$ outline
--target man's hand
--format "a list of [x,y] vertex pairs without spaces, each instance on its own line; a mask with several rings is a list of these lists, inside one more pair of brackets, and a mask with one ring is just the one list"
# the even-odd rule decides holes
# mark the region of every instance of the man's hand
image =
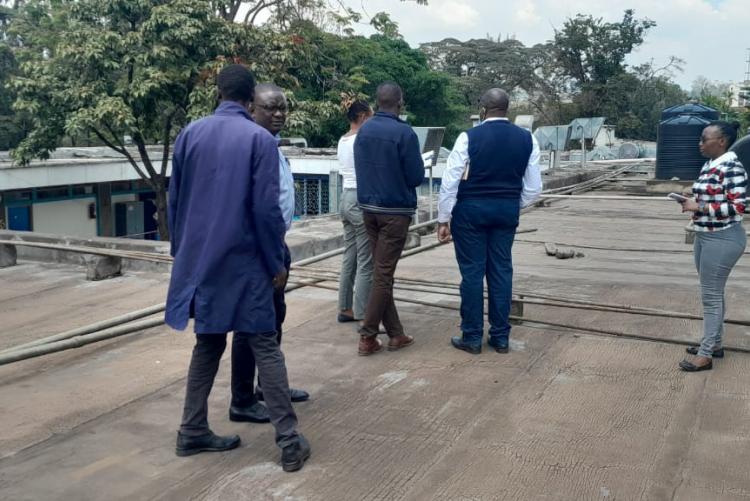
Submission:
[[451,237],[450,227],[448,223],[438,223],[437,234],[439,241],[443,243],[450,241]]
[[278,291],[279,290],[283,290],[286,286],[288,278],[288,272],[285,268],[273,277],[272,284],[274,289]]

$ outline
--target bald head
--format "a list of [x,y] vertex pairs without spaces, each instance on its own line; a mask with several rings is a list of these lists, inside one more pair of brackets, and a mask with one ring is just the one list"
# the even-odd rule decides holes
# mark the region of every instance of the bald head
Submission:
[[283,91],[280,87],[270,83],[264,83],[256,86],[254,99],[250,106],[250,111],[253,118],[257,124],[268,130],[271,134],[276,135],[280,133],[284,126],[286,121],[288,110],[288,104]]
[[480,104],[484,111],[486,117],[504,117],[507,113],[509,106],[509,95],[504,90],[497,88],[493,88],[484,93],[480,100]]
[[403,105],[403,95],[402,90],[399,85],[393,82],[384,82],[379,85],[376,92],[376,95],[378,110],[392,113],[398,115]]
[[257,96],[260,94],[268,94],[279,93],[283,94],[283,90],[275,84],[269,83],[262,83],[255,86],[255,95]]

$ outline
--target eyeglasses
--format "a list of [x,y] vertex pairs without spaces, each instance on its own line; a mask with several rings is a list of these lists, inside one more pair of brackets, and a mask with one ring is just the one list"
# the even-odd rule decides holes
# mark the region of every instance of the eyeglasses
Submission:
[[278,112],[287,113],[288,111],[288,107],[283,105],[265,105],[259,104],[255,106],[264,110],[270,113],[274,113]]
[[718,140],[722,138],[718,136],[712,136],[712,137],[705,138],[707,137],[701,137],[699,142],[703,144],[704,144],[712,140]]

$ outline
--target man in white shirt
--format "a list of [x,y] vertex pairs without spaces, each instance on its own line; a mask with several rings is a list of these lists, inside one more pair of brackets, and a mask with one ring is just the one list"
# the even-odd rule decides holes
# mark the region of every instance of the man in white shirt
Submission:
[[460,135],[448,160],[448,166],[443,175],[438,208],[438,237],[443,243],[453,238],[457,260],[462,277],[461,289],[461,336],[452,337],[451,342],[454,347],[474,354],[480,354],[484,330],[484,279],[486,274],[489,294],[488,313],[490,326],[488,345],[498,353],[508,353],[510,328],[509,319],[512,294],[512,246],[522,207],[532,204],[541,195],[542,185],[539,163],[540,150],[536,140],[530,132],[510,123],[506,117],[509,105],[509,95],[501,89],[490,89],[481,98],[480,125]]

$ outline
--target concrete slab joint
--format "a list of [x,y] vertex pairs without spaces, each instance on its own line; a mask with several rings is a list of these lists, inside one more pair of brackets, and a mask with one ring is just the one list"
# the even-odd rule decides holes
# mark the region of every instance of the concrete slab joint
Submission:
[[97,281],[115,277],[121,275],[122,267],[122,260],[120,257],[106,256],[86,256],[86,279],[90,281]]
[[16,265],[17,261],[17,253],[16,246],[9,244],[0,244],[0,268],[10,267]]

